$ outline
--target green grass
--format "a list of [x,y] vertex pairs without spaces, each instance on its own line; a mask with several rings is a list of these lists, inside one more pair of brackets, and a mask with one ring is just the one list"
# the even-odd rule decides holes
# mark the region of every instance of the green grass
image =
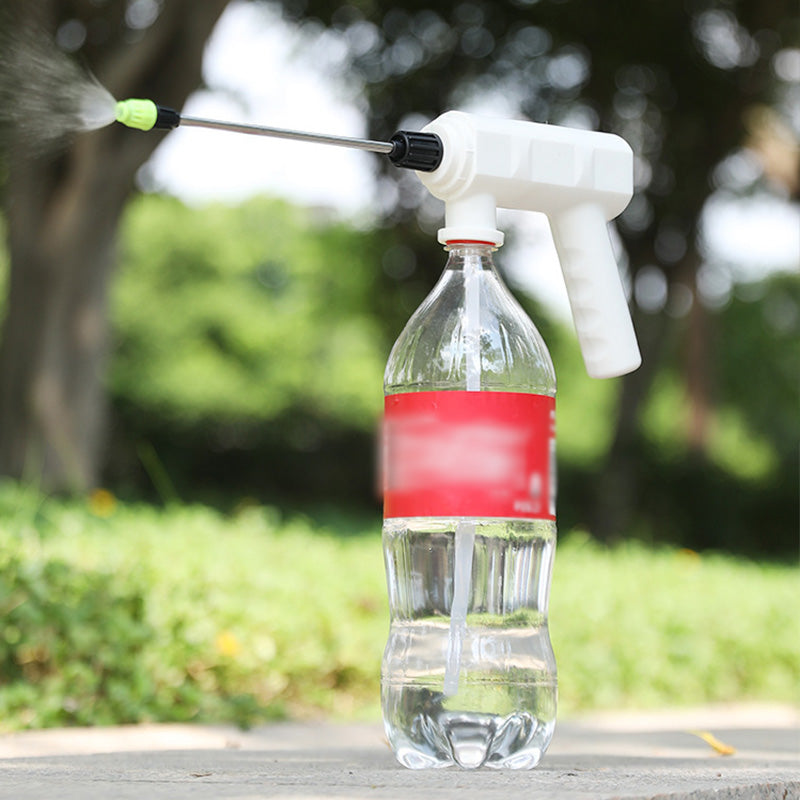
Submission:
[[664,548],[655,550],[634,542],[611,549],[599,546],[584,535],[573,533],[558,548],[551,599],[551,634],[560,668],[561,709],[575,711],[591,708],[677,706],[712,702],[747,701],[800,702],[800,570],[795,566],[753,562],[727,556]]
[[[276,510],[250,505],[228,516],[203,506],[154,507],[122,504],[101,492],[83,503],[52,500],[0,483],[0,725],[5,728],[161,720],[231,720],[244,725],[271,718],[327,715],[350,718],[378,718],[379,665],[389,623],[378,522],[322,524],[300,516],[284,519]],[[719,701],[795,701],[800,687],[800,580],[794,567],[629,544],[609,551],[574,531],[559,542],[551,596],[551,633],[559,667],[560,711],[567,714],[595,708],[672,706]]]

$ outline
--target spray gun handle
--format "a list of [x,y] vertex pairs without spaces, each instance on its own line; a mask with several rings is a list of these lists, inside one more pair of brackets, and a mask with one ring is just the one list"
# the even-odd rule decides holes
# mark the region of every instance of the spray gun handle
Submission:
[[551,229],[561,264],[576,330],[587,372],[592,378],[611,378],[631,372],[641,365],[641,356],[620,279],[603,211],[596,205],[584,204],[567,208],[550,216]]
[[453,111],[443,114],[424,129],[442,139],[443,155],[439,168],[417,175],[433,195],[445,201],[445,226],[439,233],[440,240],[476,239],[502,245],[503,234],[496,229],[496,207],[544,212],[550,219],[587,371],[594,377],[613,377],[632,371],[642,362],[606,225],[626,207],[632,195],[633,153],[625,141],[614,135],[529,122],[487,118]]

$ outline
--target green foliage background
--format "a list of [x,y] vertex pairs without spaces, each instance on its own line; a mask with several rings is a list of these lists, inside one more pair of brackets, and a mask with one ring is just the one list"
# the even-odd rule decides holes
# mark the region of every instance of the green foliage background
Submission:
[[[389,628],[378,518],[288,516],[271,507],[248,504],[229,516],[200,505],[174,505],[164,509],[95,496],[89,501],[59,501],[0,482],[0,728],[143,721],[231,721],[243,726],[286,716],[378,719],[380,658]],[[800,587],[796,568],[662,547],[655,549],[633,542],[613,548],[597,544],[585,532],[572,531],[559,541],[551,595],[550,629],[559,669],[559,715],[601,708],[679,706],[716,702],[794,702],[800,682],[799,619]]]
[[[108,491],[86,499],[58,500],[9,484],[0,484],[0,713],[5,728],[163,720],[226,720],[245,725],[282,717],[377,717],[379,663],[387,629],[387,609],[372,468],[384,361],[401,324],[431,286],[423,276],[444,265],[444,253],[432,248],[431,264],[414,266],[415,281],[401,283],[386,268],[386,253],[401,246],[387,230],[363,231],[269,199],[191,209],[170,198],[143,195],[128,209],[122,245],[122,267],[113,295],[114,346],[108,378],[116,422]],[[706,459],[698,460],[687,445],[679,340],[671,341],[642,425],[644,490],[628,543],[611,548],[598,544],[581,527],[611,434],[617,382],[588,379],[573,335],[518,292],[549,342],[559,376],[559,527],[562,532],[552,592],[551,630],[560,670],[560,714],[599,708],[660,706],[743,700],[793,702],[800,684],[799,622],[800,588],[796,568],[695,551],[709,549],[781,555],[792,552],[796,496],[797,386],[800,290],[795,276],[779,276],[745,290],[715,315],[717,407]]]
[[[42,497],[36,490],[0,483],[0,724],[6,728],[151,720],[258,720],[325,713],[376,715],[378,666],[387,626],[373,470],[383,365],[400,328],[434,283],[445,257],[413,217],[425,204],[414,176],[398,177],[396,204],[376,230],[365,230],[274,200],[190,208],[166,197],[139,196],[128,207],[121,238],[121,268],[112,288],[114,343],[106,373],[114,423],[103,480],[110,490],[70,500]],[[559,548],[552,595],[552,630],[561,676],[561,710],[745,700],[796,701],[800,675],[797,570],[780,562],[796,556],[800,372],[800,282],[794,273],[739,287],[692,330],[686,317],[634,308],[656,378],[642,380],[643,414],[637,404],[614,420],[621,383],[589,380],[571,333],[522,296],[552,350],[559,377]],[[722,166],[730,156],[765,157],[771,115],[790,119],[794,86],[775,69],[781,52],[797,49],[798,21],[783,0],[688,4],[627,3],[622,27],[596,3],[458,2],[402,7],[376,0],[344,6],[311,0],[280,3],[284,16],[301,24],[309,50],[336,36],[348,53],[333,70],[358,89],[371,136],[384,139],[411,108],[430,117],[488,91],[532,119],[584,124],[624,135],[637,153],[637,194],[617,225],[633,272],[654,265],[669,288],[691,294],[704,261],[700,213],[712,192],[780,191],[796,198],[795,178],[768,170],[743,182]],[[116,59],[128,40],[147,45],[149,31],[127,29],[122,3],[52,3],[54,25],[84,20],[90,33],[75,57],[97,67],[106,48]],[[74,150],[7,192],[11,206],[27,196],[62,197]],[[596,543],[602,492],[621,499],[616,547]],[[109,188],[133,138],[117,129],[113,158],[100,173]],[[707,402],[709,421],[701,447],[689,434],[689,408]],[[688,363],[700,350],[708,391],[689,391]],[[43,240],[39,205],[18,232],[31,244]],[[7,255],[0,250],[0,316],[9,281]],[[25,257],[15,261],[16,279],[32,275]],[[98,209],[85,202],[82,217],[99,221]],[[47,317],[30,319],[30,334],[41,332]],[[157,69],[155,76],[173,79],[179,70]],[[720,551],[758,556],[755,563]]]
[[[329,503],[374,510],[374,436],[382,404],[382,371],[392,343],[408,315],[429,290],[446,257],[437,245],[407,251],[412,279],[398,279],[387,260],[402,247],[389,229],[361,230],[267,198],[253,199],[238,207],[219,205],[191,208],[164,196],[142,196],[132,203],[125,218],[121,270],[112,295],[115,344],[108,379],[117,423],[107,475],[110,485],[125,496],[211,500],[228,509],[244,495],[291,507]],[[701,549],[713,548],[756,554],[790,554],[796,550],[797,444],[800,439],[800,394],[796,377],[800,369],[800,280],[780,274],[758,285],[746,286],[711,317],[713,415],[705,454],[693,452],[687,434],[689,400],[683,378],[684,346],[680,324],[664,346],[665,359],[641,418],[640,494],[634,498],[634,523],[626,535]],[[588,379],[572,330],[551,320],[532,300],[517,292],[548,341],[558,374],[559,520],[563,527],[592,527],[593,491],[613,434],[618,382]]]
[[186,425],[211,425],[221,436],[227,425],[257,425],[306,408],[336,424],[356,426],[376,416],[381,404],[381,390],[374,380],[383,368],[384,335],[370,307],[376,256],[373,238],[341,224],[315,225],[310,213],[276,200],[255,199],[238,208],[220,205],[195,210],[167,197],[145,196],[133,201],[126,218],[121,272],[114,291],[114,319],[119,338],[110,377],[114,393],[144,412],[164,416]]
[[[276,200],[256,199],[237,208],[220,205],[192,209],[166,197],[144,196],[133,203],[125,219],[121,270],[113,298],[116,344],[108,381],[119,418],[110,472],[115,483],[138,491],[154,482],[161,494],[196,494],[191,485],[225,493],[307,498],[324,490],[353,500],[370,481],[372,432],[382,404],[381,376],[388,347],[386,334],[370,304],[379,257],[374,236],[339,223],[315,221],[312,214]],[[151,475],[142,481],[143,466]]]

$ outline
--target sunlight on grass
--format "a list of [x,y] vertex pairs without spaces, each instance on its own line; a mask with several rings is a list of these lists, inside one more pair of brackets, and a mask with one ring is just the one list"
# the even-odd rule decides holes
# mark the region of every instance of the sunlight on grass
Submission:
[[[99,517],[92,503],[53,501],[0,484],[0,559],[3,587],[0,609],[6,622],[0,650],[0,710],[6,727],[180,719],[231,720],[244,724],[277,717],[327,716],[378,719],[379,663],[389,627],[378,519],[361,529],[341,523],[329,528],[299,516],[283,519],[276,510],[248,504],[230,517],[203,506],[154,507],[104,499]],[[800,683],[800,582],[795,568],[664,548],[656,551],[634,543],[607,550],[575,531],[559,543],[552,590],[551,633],[558,662],[561,714],[596,708],[672,706],[719,701],[793,701]]]

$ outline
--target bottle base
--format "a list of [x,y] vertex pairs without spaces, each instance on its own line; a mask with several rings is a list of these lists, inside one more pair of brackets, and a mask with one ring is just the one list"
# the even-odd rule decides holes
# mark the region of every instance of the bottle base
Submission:
[[555,720],[540,720],[526,712],[516,712],[504,717],[492,714],[440,711],[433,714],[421,713],[403,730],[395,729],[387,719],[385,725],[387,736],[397,759],[403,766],[412,769],[440,768],[454,766],[469,769],[484,767],[498,769],[532,769],[539,763],[552,738]]

